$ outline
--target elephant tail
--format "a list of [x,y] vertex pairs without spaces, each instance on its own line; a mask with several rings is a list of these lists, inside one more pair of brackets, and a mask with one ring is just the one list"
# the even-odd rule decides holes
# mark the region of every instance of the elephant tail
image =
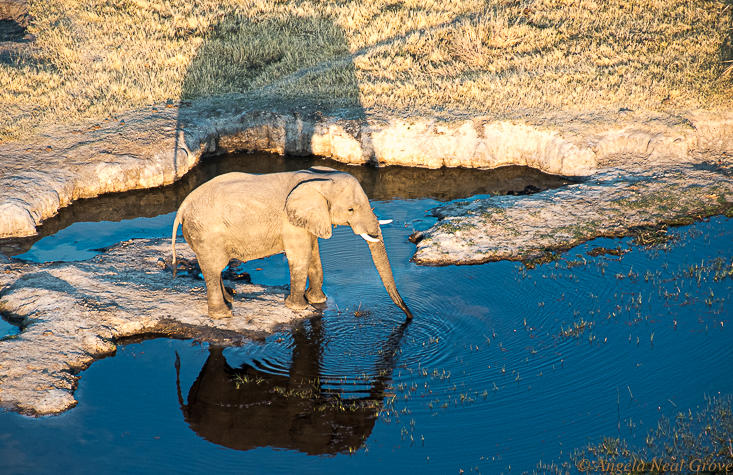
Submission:
[[173,278],[176,278],[177,272],[177,261],[175,245],[176,245],[176,238],[178,227],[182,222],[182,209],[178,210],[173,226],[172,235],[172,240],[171,244],[172,248],[172,262]]

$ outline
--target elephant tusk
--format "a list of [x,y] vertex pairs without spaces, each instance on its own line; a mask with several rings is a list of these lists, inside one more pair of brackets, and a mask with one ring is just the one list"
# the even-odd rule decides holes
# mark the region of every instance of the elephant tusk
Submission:
[[368,242],[379,242],[379,239],[376,239],[370,236],[369,234],[365,233],[361,233],[360,236]]
[[393,220],[391,219],[387,219],[389,220],[380,220],[378,221],[380,225],[384,225],[392,223]]

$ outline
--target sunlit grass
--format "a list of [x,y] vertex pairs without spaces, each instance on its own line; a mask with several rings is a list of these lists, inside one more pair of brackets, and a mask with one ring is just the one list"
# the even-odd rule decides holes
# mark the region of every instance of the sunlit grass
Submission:
[[0,64],[0,139],[11,140],[25,136],[38,126],[104,117],[159,102],[186,100],[225,94],[244,94],[246,100],[299,101],[330,107],[362,108],[368,113],[404,116],[417,115],[444,118],[485,115],[500,119],[533,116],[560,110],[606,110],[624,108],[669,112],[701,108],[713,110],[727,108],[733,98],[730,44],[733,9],[728,1],[629,0],[537,0],[533,1],[495,0],[318,1],[284,0],[165,1],[126,0],[43,0],[31,3],[33,22],[28,30],[38,38],[32,48],[15,61]]

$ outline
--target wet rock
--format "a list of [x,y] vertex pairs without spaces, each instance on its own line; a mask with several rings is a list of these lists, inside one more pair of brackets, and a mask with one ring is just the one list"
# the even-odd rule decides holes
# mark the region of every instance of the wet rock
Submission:
[[[95,360],[116,351],[116,342],[120,338],[146,334],[191,338],[228,345],[236,344],[251,338],[261,338],[306,317],[315,315],[314,309],[296,313],[284,306],[285,288],[248,284],[245,279],[225,281],[228,287],[234,289],[233,319],[212,320],[208,318],[204,282],[198,278],[181,276],[173,280],[170,267],[170,242],[165,239],[128,241],[112,247],[105,253],[84,262],[33,264],[0,257],[0,311],[4,318],[19,325],[23,331],[0,341],[0,405],[30,415],[38,415],[62,412],[76,405],[73,393],[77,386],[80,372]],[[195,254],[183,243],[178,248],[179,255],[189,263],[195,262]],[[166,256],[161,267],[160,256]]]
[[[413,260],[424,265],[474,264],[507,259],[525,261],[539,258],[552,251],[569,249],[593,238],[633,235],[640,245],[659,244],[668,240],[666,233],[658,231],[660,226],[687,224],[711,215],[729,213],[733,207],[733,202],[728,198],[733,192],[733,160],[725,154],[679,162],[672,158],[665,162],[658,161],[654,167],[605,168],[586,181],[562,188],[524,196],[501,196],[454,203],[434,209],[431,214],[439,218],[439,222],[426,231],[413,234],[410,239],[417,247]],[[714,162],[718,166],[706,166]]]

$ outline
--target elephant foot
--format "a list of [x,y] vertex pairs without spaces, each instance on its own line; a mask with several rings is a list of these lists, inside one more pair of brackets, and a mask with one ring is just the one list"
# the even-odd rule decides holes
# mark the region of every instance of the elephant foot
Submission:
[[221,308],[215,309],[209,309],[208,314],[209,318],[214,319],[219,319],[232,318],[232,310],[226,305]]
[[309,306],[305,299],[301,295],[300,299],[293,298],[292,294],[285,299],[285,305],[289,308],[293,310],[303,310]]
[[325,303],[328,299],[321,289],[316,290],[312,289],[308,289],[305,294],[305,297],[310,304],[318,304]]

